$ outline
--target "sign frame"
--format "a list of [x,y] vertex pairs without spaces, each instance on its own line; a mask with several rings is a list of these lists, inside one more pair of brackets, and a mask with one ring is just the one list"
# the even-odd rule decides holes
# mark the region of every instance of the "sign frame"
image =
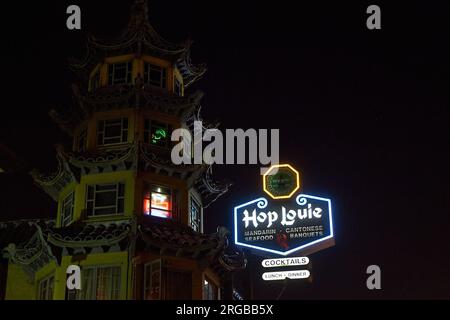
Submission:
[[[267,272],[263,273],[261,277],[265,281],[274,281],[293,280],[305,279],[310,278],[311,274],[309,270],[291,270],[289,271],[279,271]],[[282,278],[267,278],[271,276],[279,276]],[[297,276],[292,276],[296,274],[297,273],[301,273]]]
[[[263,268],[288,268],[294,266],[304,266],[308,265],[310,261],[308,257],[304,256],[300,257],[291,257],[279,258],[265,259],[261,261],[261,264]],[[295,260],[298,259],[301,261],[293,262],[289,262],[285,264],[283,264],[277,265],[276,262],[280,261],[280,262],[292,260]],[[270,264],[270,262],[275,262],[275,264],[271,265]],[[266,263],[269,263],[269,265],[266,265]]]
[[238,238],[238,210],[251,204],[256,203],[259,208],[263,208],[268,205],[268,200],[263,197],[258,198],[240,205],[234,207],[234,241],[236,245],[247,248],[253,251],[262,252],[284,256],[287,256],[294,253],[300,253],[305,256],[332,246],[335,244],[334,239],[333,221],[332,214],[331,199],[304,194],[300,194],[295,197],[298,199],[303,198],[307,198],[326,202],[328,205],[328,217],[330,234],[297,247],[291,249],[287,251],[281,251],[254,245],[251,245],[247,243],[240,242]]
[[[274,165],[271,167],[264,173],[263,178],[263,190],[273,199],[288,199],[300,189],[300,173],[290,165],[288,164],[277,164],[279,165]],[[273,174],[269,173],[276,169],[278,170],[282,168],[286,168],[290,170],[294,175],[295,177],[295,182],[294,180],[295,185],[294,189],[287,194],[281,195],[274,195],[269,189],[267,180],[270,178],[267,178],[273,175],[276,175],[277,173]]]

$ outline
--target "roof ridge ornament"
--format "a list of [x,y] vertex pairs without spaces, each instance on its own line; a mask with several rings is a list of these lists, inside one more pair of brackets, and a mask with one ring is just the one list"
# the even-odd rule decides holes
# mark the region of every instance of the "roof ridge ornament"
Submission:
[[131,13],[129,21],[129,28],[131,29],[132,26],[137,27],[139,27],[146,24],[149,25],[148,14],[148,1],[146,0],[135,0],[133,4],[131,9]]

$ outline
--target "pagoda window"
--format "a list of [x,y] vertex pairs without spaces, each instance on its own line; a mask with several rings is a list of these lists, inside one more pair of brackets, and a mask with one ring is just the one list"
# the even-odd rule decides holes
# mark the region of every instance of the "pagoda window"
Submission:
[[[120,300],[121,268],[117,266],[89,266],[82,269],[83,274],[81,288],[81,290],[76,292],[76,300]],[[71,297],[72,300],[75,297]]]
[[191,227],[194,231],[201,232],[201,207],[198,201],[192,196],[191,195],[190,204],[190,223]]
[[144,142],[156,146],[166,148],[170,147],[170,135],[171,127],[167,124],[152,120],[146,118],[144,126]]
[[204,278],[203,289],[203,299],[206,300],[218,300],[219,298],[219,289],[217,285],[208,278],[206,277]]
[[100,87],[100,71],[98,70],[91,76],[90,83],[90,91],[94,91]]
[[173,201],[172,190],[166,187],[151,185],[146,185],[144,195],[144,200],[143,207],[144,215],[148,215],[163,218],[173,218]]
[[167,85],[167,69],[160,66],[148,63],[144,63],[144,80],[146,84],[156,87],[164,89],[166,89]]
[[182,85],[180,80],[176,78],[175,77],[174,88],[174,93],[178,95],[178,96],[182,96]]
[[80,152],[84,152],[86,150],[87,140],[87,130],[85,127],[78,135],[76,138],[76,151]]
[[61,208],[61,227],[67,226],[73,221],[74,201],[74,192],[71,192],[70,194],[65,197],[62,203]]
[[129,62],[109,64],[108,67],[108,85],[131,84],[132,74],[132,63],[130,60]]
[[128,118],[117,118],[119,119],[102,120],[98,122],[97,129],[97,141],[98,145],[106,145],[115,144],[126,143],[128,139]]
[[161,296],[161,264],[160,260],[151,262],[145,265],[144,276],[144,300],[160,300]]
[[120,214],[124,213],[125,183],[113,183],[111,184],[106,184],[88,185],[87,188],[86,203],[87,215],[88,217]]
[[42,279],[39,283],[38,294],[38,299],[41,300],[53,300],[54,284],[54,276],[52,275]]

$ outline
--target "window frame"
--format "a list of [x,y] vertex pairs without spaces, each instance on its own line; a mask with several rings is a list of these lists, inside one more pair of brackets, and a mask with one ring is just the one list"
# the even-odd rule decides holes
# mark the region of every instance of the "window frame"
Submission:
[[[153,120],[149,118],[145,118],[144,121],[144,143],[145,143],[153,147],[156,147],[164,149],[169,149],[171,146],[171,140],[170,138],[172,130],[172,126],[168,123],[156,120]],[[165,144],[164,146],[152,143],[151,140],[152,136],[152,132],[154,127],[165,129],[167,133],[167,137],[165,137]]]
[[[175,190],[171,187],[153,183],[145,182],[144,181],[143,204],[143,209],[142,211],[144,216],[155,217],[165,219],[174,219],[174,202],[175,198],[174,194]],[[169,194],[170,200],[170,209],[167,210],[159,208],[152,207],[152,193],[167,195],[161,191],[152,191],[157,188],[167,189],[171,193]],[[166,212],[170,214],[166,217],[162,217],[157,215],[151,215],[153,209]],[[147,215],[145,212],[146,208],[145,207],[145,200],[149,200],[149,212]],[[148,191],[149,197],[144,196]]]
[[[87,184],[86,187],[85,203],[86,213],[87,218],[91,218],[113,216],[119,216],[125,214],[126,183],[127,182],[121,181],[116,182],[95,184]],[[95,206],[96,198],[96,193],[104,193],[113,191],[111,190],[103,190],[97,191],[97,187],[99,186],[103,187],[107,186],[111,186],[113,185],[117,186],[115,191],[116,193],[115,205],[105,206],[101,206],[97,207]],[[115,213],[103,214],[95,214],[95,211],[101,209],[107,209],[115,207]],[[120,200],[123,200],[123,212],[118,212]],[[89,188],[94,188],[93,193],[93,198],[89,198]],[[92,212],[90,215],[88,203],[92,202]],[[121,196],[119,193],[120,187],[122,184],[123,193]]]
[[182,81],[179,80],[178,77],[175,76],[174,79],[174,93],[179,96],[181,97],[183,92],[182,89]]
[[[118,264],[105,264],[103,265],[92,265],[82,266],[83,272],[85,275],[87,270],[93,270],[93,274],[95,274],[95,277],[91,277],[92,284],[91,285],[91,290],[90,294],[92,295],[93,291],[96,298],[97,295],[98,285],[98,273],[97,273],[99,269],[111,269],[118,268],[118,287],[112,290],[113,277],[112,271],[108,280],[110,290],[108,293],[108,298],[104,300],[121,300],[122,276],[122,265]],[[85,297],[86,295],[85,288],[86,286],[84,282],[82,285],[82,289],[76,292],[76,300],[85,300],[88,301]],[[112,299],[113,291],[117,293],[116,299]],[[90,302],[92,300],[98,301],[97,299],[89,299]],[[84,298],[82,299],[82,295],[84,295]]]
[[100,68],[96,68],[96,69],[92,74],[90,77],[89,87],[89,91],[92,91],[90,92],[97,90],[101,85],[100,72]]
[[[85,152],[87,147],[87,127],[83,127],[78,133],[76,136],[75,143],[75,151],[80,152]],[[81,144],[82,141],[84,141],[85,142]]]
[[[189,208],[189,223],[191,227],[194,231],[199,232],[201,233],[203,230],[203,208],[200,201],[193,195],[191,193],[190,197]],[[196,224],[198,225],[198,229],[196,229],[193,227],[192,220],[192,204],[195,203],[198,207],[198,220]]]
[[[220,287],[213,281],[208,276],[204,275],[203,281],[202,292],[203,300],[209,300],[211,301],[220,300]],[[215,289],[215,297],[214,299],[210,299],[209,292],[210,294],[210,289],[208,289],[208,292],[205,291],[206,288],[211,288]]]
[[[121,117],[97,120],[96,135],[97,146],[101,147],[105,147],[119,145],[123,144],[128,143],[128,137],[130,129],[129,126],[129,118],[125,116]],[[118,136],[106,137],[106,129],[107,125],[112,126],[115,124],[107,124],[107,122],[114,122],[112,121],[120,122],[120,135]],[[106,139],[113,139],[115,138],[119,138],[119,142],[105,142]],[[126,126],[124,125],[126,122]],[[102,127],[102,129],[99,128]]]
[[[55,275],[56,274],[52,273],[40,279],[38,285],[38,290],[37,294],[38,300],[53,300],[54,293],[55,289]],[[43,291],[43,284],[46,283],[45,292],[45,297],[43,298],[42,296],[44,292]],[[51,289],[52,287],[51,293],[51,297],[49,297],[49,288],[50,288],[49,284],[51,284]]]
[[[129,61],[116,62],[107,64],[108,86],[133,84],[132,83],[133,61],[131,60],[127,60]],[[121,78],[120,80],[115,78],[115,73],[117,73],[116,68],[120,65],[125,65],[125,76],[124,81],[123,83]]]
[[[63,227],[70,225],[73,222],[74,218],[74,214],[75,196],[75,192],[74,190],[70,192],[62,199],[60,211],[60,226]],[[66,209],[66,201],[67,201],[70,200],[71,202],[70,207],[70,213],[69,217],[70,217],[69,221],[67,223],[66,218],[67,218],[65,214],[66,212],[65,207]]]
[[[166,90],[167,88],[168,76],[167,68],[157,64],[145,61],[144,62],[144,71],[143,73],[144,83],[152,87]],[[152,81],[151,73],[154,72],[158,72],[159,74],[159,80],[157,84],[153,79]]]
[[[161,300],[161,294],[162,282],[161,284],[162,278],[162,263],[161,259],[158,259],[144,264],[144,277],[143,296],[143,300]],[[151,290],[152,286],[152,282],[153,276],[152,278],[153,270],[153,266],[158,264],[159,266],[159,281],[158,298],[156,299],[147,299],[147,289]],[[149,268],[150,266],[150,278],[149,287],[147,287],[147,268]]]

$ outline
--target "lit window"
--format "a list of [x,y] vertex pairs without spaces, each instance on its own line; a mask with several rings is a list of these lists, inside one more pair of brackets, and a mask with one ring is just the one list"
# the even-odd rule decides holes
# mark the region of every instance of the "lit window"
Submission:
[[218,288],[212,281],[207,278],[204,279],[203,290],[203,299],[206,300],[218,300],[219,295],[218,292]]
[[76,293],[76,299],[81,300],[116,300],[120,299],[120,293],[121,271],[120,267],[111,267],[89,266],[82,269],[82,289]]
[[146,118],[144,128],[144,143],[148,143],[154,145],[165,148],[169,147],[170,141],[170,125],[147,119]]
[[120,119],[103,120],[98,122],[97,133],[97,141],[98,145],[105,145],[123,143],[127,142],[128,138],[128,118],[118,118]]
[[150,186],[144,194],[144,205],[143,203],[144,210],[144,214],[158,217],[167,218],[172,218],[172,191],[168,188],[156,186]]
[[54,279],[53,275],[49,276],[49,277],[42,279],[39,283],[38,299],[41,300],[53,300],[54,283]]
[[182,88],[181,81],[180,81],[176,78],[175,77],[174,89],[174,93],[178,95],[178,96],[182,96]]
[[193,230],[199,232],[201,232],[201,207],[200,205],[194,197],[191,197],[190,208],[190,224]]
[[159,260],[145,265],[144,284],[144,300],[159,300],[161,296],[160,295],[161,273],[161,264]]
[[64,199],[61,206],[61,226],[63,227],[68,225],[72,222],[73,218],[74,202],[74,192],[72,192],[64,198]]
[[109,64],[108,67],[108,85],[126,84],[130,84],[131,82],[132,68],[132,62],[124,62],[126,63],[121,63]]
[[100,87],[100,73],[101,72],[97,71],[92,75],[90,82],[90,91],[93,91]]
[[144,70],[144,79],[145,83],[155,87],[157,87],[165,89],[166,87],[167,78],[166,69],[162,67],[148,63],[145,63]]
[[97,216],[119,214],[124,214],[124,203],[125,183],[114,183],[112,184],[92,185],[88,185],[87,188],[86,202],[87,214],[89,216]]

